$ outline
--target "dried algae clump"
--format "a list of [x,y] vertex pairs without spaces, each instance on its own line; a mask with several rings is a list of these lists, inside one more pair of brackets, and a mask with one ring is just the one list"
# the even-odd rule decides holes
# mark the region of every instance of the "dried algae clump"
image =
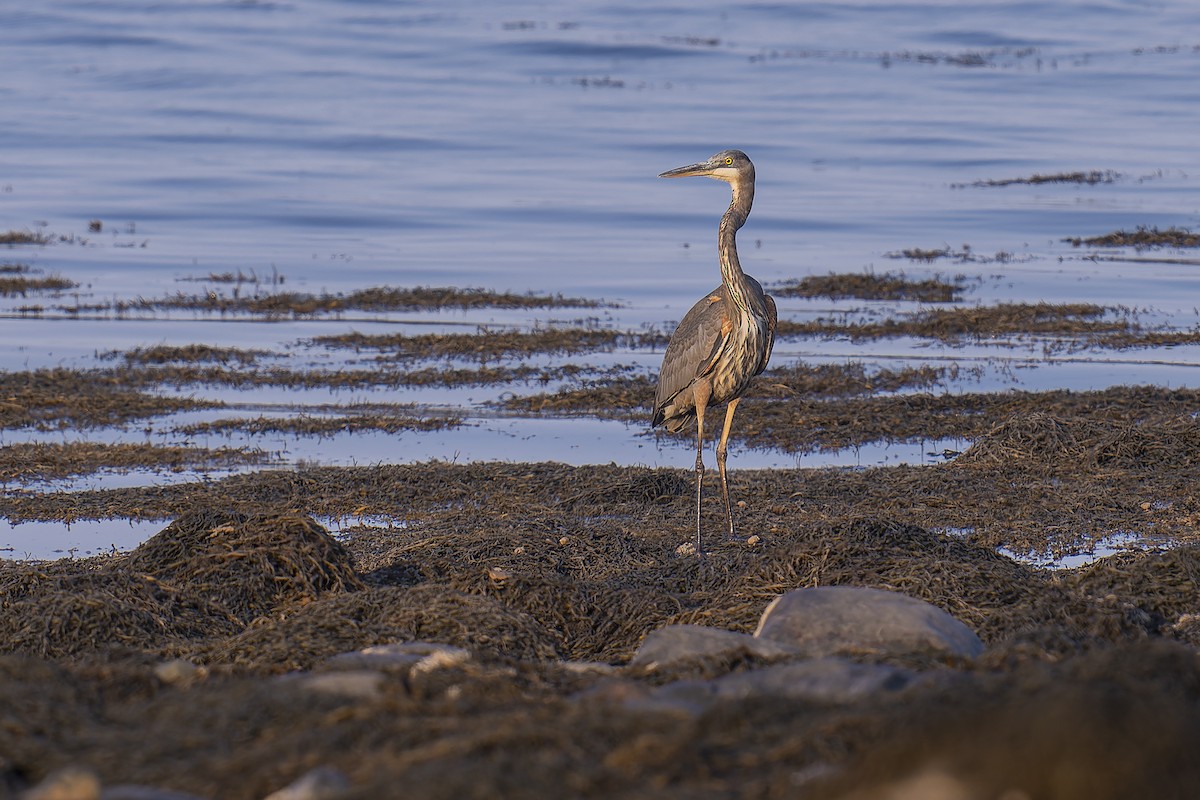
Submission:
[[559,354],[574,354],[628,348],[664,347],[668,336],[656,331],[624,331],[602,328],[545,328],[527,332],[515,330],[490,330],[482,327],[477,333],[426,334],[416,335],[396,334],[366,334],[355,332],[333,336],[318,336],[312,342],[328,347],[383,351],[387,359],[412,359],[453,358],[486,361],[512,357],[524,357],[538,353]]
[[1200,234],[1185,228],[1170,227],[1164,230],[1153,227],[1139,226],[1133,231],[1116,231],[1105,235],[1087,238],[1079,237],[1063,239],[1076,247],[1084,246],[1095,247],[1132,247],[1136,248],[1173,247],[1179,248],[1192,247],[1200,247]]
[[1173,468],[1191,467],[1200,462],[1200,429],[1191,418],[1183,417],[1162,421],[1150,428],[1133,421],[1069,418],[1043,412],[1031,412],[1009,416],[997,423],[974,443],[958,460],[960,464],[997,464],[1017,462],[1037,462],[1074,469],[1103,466],[1136,469],[1156,463]]
[[34,427],[54,429],[111,425],[186,409],[217,407],[221,403],[180,397],[160,396],[134,390],[131,386],[138,385],[126,376],[93,370],[75,370],[52,368],[18,372],[0,372],[0,428]]
[[847,336],[854,340],[907,336],[952,341],[965,341],[1005,337],[1026,338],[1044,336],[1098,336],[1102,334],[1127,334],[1135,330],[1134,322],[1126,318],[1108,316],[1117,309],[1084,303],[1003,303],[992,306],[974,306],[955,308],[938,308],[870,321],[855,322],[820,319],[803,322],[781,321],[778,330],[780,337],[807,336]]
[[228,447],[215,449],[163,446],[135,443],[108,444],[85,442],[65,443],[22,443],[0,446],[0,482],[45,480],[92,473],[103,469],[124,470],[139,468],[179,469],[186,465],[200,469],[225,467],[244,464],[263,463],[269,459],[262,450]]
[[1064,575],[1065,583],[1088,594],[1102,598],[1114,595],[1160,617],[1167,623],[1176,623],[1186,616],[1194,616],[1200,609],[1196,599],[1200,585],[1200,549],[1193,547],[1180,547],[1159,552],[1135,551],[1115,554]]
[[332,597],[312,603],[282,619],[264,619],[235,636],[194,649],[190,654],[201,661],[233,664],[272,671],[313,668],[319,661],[337,654],[379,644],[412,641],[425,641],[451,644],[497,656],[528,660],[557,658],[556,636],[530,615],[504,606],[492,598],[456,591],[443,585],[403,587],[384,587]]
[[51,241],[51,237],[43,233],[39,233],[26,230],[14,230],[0,232],[0,245],[11,245],[34,244],[43,245],[47,244]]
[[271,433],[286,433],[299,436],[331,436],[341,433],[359,433],[369,431],[381,431],[392,433],[403,431],[435,431],[461,427],[463,423],[462,417],[445,415],[429,416],[419,416],[412,414],[368,413],[362,414],[331,416],[302,414],[292,417],[229,418],[181,426],[176,430],[187,435],[240,432],[252,435],[259,435]]
[[392,287],[384,286],[364,289],[344,294],[285,292],[252,296],[226,295],[215,292],[200,295],[178,294],[161,298],[145,298],[93,306],[90,310],[121,313],[172,310],[191,310],[204,312],[261,314],[269,317],[302,316],[353,311],[379,312],[394,311],[487,308],[533,309],[538,308],[595,308],[604,304],[592,300],[554,295],[520,294],[477,288],[427,287]]
[[113,561],[98,569],[81,571],[69,561],[46,565],[0,563],[0,638],[6,651],[49,657],[75,657],[88,653],[102,653],[116,648],[155,649],[175,640],[209,636],[218,631],[233,632],[238,625],[222,610],[186,587],[170,586],[149,575],[127,572]]
[[131,571],[150,574],[162,581],[189,588],[222,607],[241,622],[249,622],[283,604],[309,602],[327,594],[363,588],[346,549],[310,518],[298,514],[266,515],[219,513],[201,511],[184,515],[132,552],[124,565]]
[[[968,185],[975,187],[1000,187],[1014,185],[1068,184],[1091,185],[1114,183],[1120,174],[1112,170],[1091,170],[1045,174],[1036,173],[1029,177],[1015,178],[978,180]],[[963,188],[969,184],[952,184],[952,188]]]
[[845,274],[832,273],[822,276],[808,276],[798,280],[787,281],[770,289],[771,293],[781,297],[827,297],[832,299],[853,298],[872,300],[895,300],[929,302],[948,302],[960,299],[967,280],[965,276],[959,275],[948,281],[938,276],[921,280],[909,279],[904,273],[894,274],[855,273]]
[[115,352],[101,355],[103,357],[122,357],[127,364],[161,364],[175,362],[189,363],[212,362],[223,364],[236,363],[242,366],[254,365],[259,359],[272,355],[268,350],[228,347],[218,347],[202,344],[192,344],[184,346],[158,345],[146,347],[138,347],[123,353]]
[[13,276],[0,275],[0,297],[17,296],[26,296],[32,292],[58,292],[76,288],[78,284],[57,275],[32,277],[23,275]]
[[346,550],[311,519],[295,515],[243,515],[196,513],[183,516],[129,555],[86,562],[62,561],[45,564],[0,561],[0,640],[8,651],[55,657],[72,656],[121,648],[150,651],[177,647],[185,641],[235,634],[251,621],[282,606],[309,602],[328,594],[363,588]]

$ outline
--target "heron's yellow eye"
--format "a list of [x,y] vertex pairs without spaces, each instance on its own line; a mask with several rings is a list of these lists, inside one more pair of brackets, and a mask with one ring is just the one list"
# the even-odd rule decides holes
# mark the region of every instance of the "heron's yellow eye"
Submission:
[[724,160],[726,165],[732,165],[733,161],[732,157],[726,157]]

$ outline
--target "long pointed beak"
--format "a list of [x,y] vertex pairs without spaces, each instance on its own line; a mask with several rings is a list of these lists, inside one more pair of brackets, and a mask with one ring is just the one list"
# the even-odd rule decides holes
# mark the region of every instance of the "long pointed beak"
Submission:
[[696,176],[708,176],[712,174],[712,166],[706,162],[702,162],[691,165],[675,168],[659,174],[659,178],[670,178]]

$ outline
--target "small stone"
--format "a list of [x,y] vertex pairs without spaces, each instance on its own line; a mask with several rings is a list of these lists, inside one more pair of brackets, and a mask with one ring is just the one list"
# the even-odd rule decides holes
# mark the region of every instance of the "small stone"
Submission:
[[460,648],[446,647],[435,651],[426,656],[413,666],[412,671],[414,675],[458,666],[470,660],[471,656],[470,652]]
[[316,670],[321,672],[371,670],[390,672],[399,672],[406,671],[422,660],[425,656],[409,653],[383,652],[369,652],[377,648],[370,648],[366,650],[343,653],[331,657],[317,666]]
[[450,656],[464,660],[470,657],[470,652],[462,648],[447,644],[434,642],[414,641],[385,646],[399,652],[406,652],[426,656],[437,655]]
[[911,684],[915,675],[909,671],[889,665],[857,663],[844,658],[821,658],[810,660],[771,665],[757,669],[729,674],[716,679],[716,697],[723,699],[741,699],[767,695],[822,702],[849,703],[866,696],[886,691],[897,691]]
[[380,671],[361,669],[331,672],[312,673],[284,676],[282,680],[290,681],[306,690],[323,694],[331,694],[359,700],[377,700],[382,694],[384,676]]
[[509,570],[502,567],[488,567],[486,573],[491,584],[497,588],[501,588],[507,584],[513,577],[513,573]]
[[471,656],[468,651],[446,644],[423,642],[405,642],[370,646],[363,649],[339,654],[331,657],[318,666],[318,671],[351,671],[367,669],[388,672],[405,672],[417,666],[431,656],[437,654],[454,659],[465,660]]
[[267,796],[264,800],[334,800],[350,788],[350,782],[343,773],[330,766],[322,766],[309,771],[289,785]]
[[787,658],[796,654],[796,650],[784,644],[732,631],[695,625],[669,625],[657,629],[648,634],[629,663],[632,667],[641,667],[653,671],[689,662],[712,660],[717,658],[747,655],[766,660]]
[[916,673],[890,665],[862,664],[844,658],[821,658],[772,664],[726,674],[712,679],[687,679],[671,682],[652,690],[647,697],[635,698],[625,705],[642,709],[681,712],[693,716],[703,714],[715,704],[722,702],[740,703],[750,699],[765,698],[783,698],[828,704],[845,704],[902,690],[923,678]]
[[22,794],[22,800],[101,800],[101,784],[97,775],[88,768],[70,766],[52,773],[36,786]]
[[683,556],[694,556],[697,552],[694,541],[688,541],[679,545],[675,550],[676,555]]
[[[855,796],[887,798],[889,800],[971,800],[983,796],[978,786],[949,774],[939,767],[928,767],[919,773],[892,781]],[[986,796],[994,797],[998,800],[1029,800],[1029,795],[1020,790],[1012,789],[999,794],[988,792]]]
[[778,597],[764,610],[755,637],[792,645],[812,657],[861,652],[893,654],[939,653],[968,658],[976,657],[985,649],[978,636],[960,621],[933,605],[899,593],[854,586],[834,586],[793,590]]
[[569,537],[565,536],[561,537],[559,541],[559,545],[564,546],[568,544],[569,544]]
[[597,674],[606,675],[615,673],[618,668],[605,662],[583,661],[560,661],[558,666],[567,672],[578,674]]
[[681,695],[672,695],[646,685],[640,681],[626,680],[610,680],[600,682],[574,695],[573,700],[599,707],[608,708],[619,707],[640,713],[666,714],[678,717],[695,717],[705,712],[709,704],[707,697],[701,702],[694,702],[691,698]]
[[748,537],[745,544],[752,547],[758,545],[761,541],[761,537],[755,534]]
[[174,659],[158,664],[154,668],[154,676],[164,684],[172,685],[187,686],[205,678],[209,674],[207,669],[184,659]]
[[204,800],[204,798],[188,793],[148,786],[128,784],[121,784],[104,788],[101,795],[101,800]]

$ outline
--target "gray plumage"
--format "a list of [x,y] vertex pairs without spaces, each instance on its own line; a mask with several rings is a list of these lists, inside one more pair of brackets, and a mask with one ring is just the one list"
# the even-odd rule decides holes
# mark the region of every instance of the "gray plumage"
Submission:
[[726,476],[727,443],[735,407],[754,377],[766,368],[773,346],[777,315],[774,299],[764,293],[760,284],[742,271],[736,248],[736,232],[746,221],[754,199],[754,164],[739,150],[725,150],[700,163],[664,172],[659,177],[707,176],[731,184],[733,198],[718,227],[718,250],[723,284],[696,303],[679,323],[669,342],[660,371],[652,423],[676,433],[695,421],[697,428],[696,491],[696,551],[702,555],[700,508],[703,472],[704,418],[707,408],[727,403],[724,423],[716,452],[730,537],[736,535]]

